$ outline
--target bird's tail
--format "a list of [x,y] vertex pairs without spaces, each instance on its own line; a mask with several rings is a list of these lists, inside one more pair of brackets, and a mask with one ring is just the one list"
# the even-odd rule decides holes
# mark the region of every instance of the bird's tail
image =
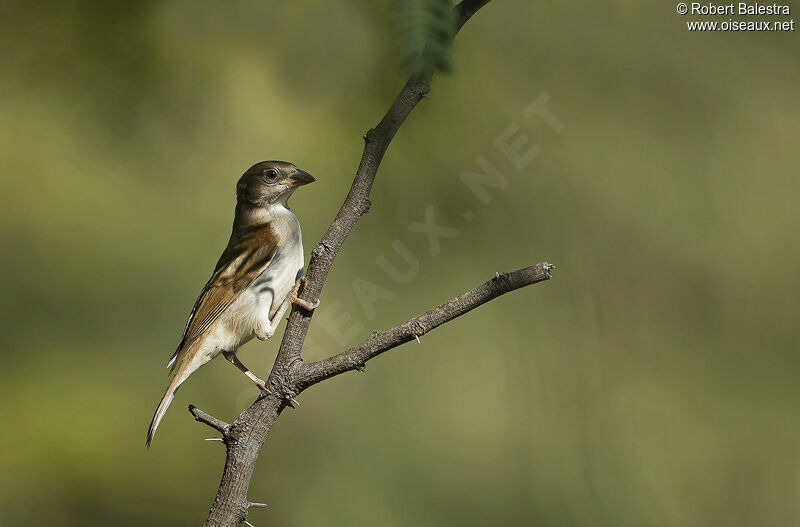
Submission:
[[178,368],[156,410],[149,427],[147,435],[146,445],[149,449],[157,428],[173,399],[179,387],[199,366],[195,361],[186,360],[190,357],[185,357]]

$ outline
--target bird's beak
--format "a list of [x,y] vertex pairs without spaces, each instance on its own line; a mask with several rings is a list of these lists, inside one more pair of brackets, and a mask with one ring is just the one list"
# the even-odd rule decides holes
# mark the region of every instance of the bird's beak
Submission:
[[289,176],[289,185],[294,188],[314,182],[315,178],[303,170],[298,169]]

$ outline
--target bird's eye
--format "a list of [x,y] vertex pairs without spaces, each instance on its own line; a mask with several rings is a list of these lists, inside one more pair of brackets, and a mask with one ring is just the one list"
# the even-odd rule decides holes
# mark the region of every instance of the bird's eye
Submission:
[[268,169],[265,173],[265,177],[270,181],[274,181],[278,176],[278,172],[274,169]]

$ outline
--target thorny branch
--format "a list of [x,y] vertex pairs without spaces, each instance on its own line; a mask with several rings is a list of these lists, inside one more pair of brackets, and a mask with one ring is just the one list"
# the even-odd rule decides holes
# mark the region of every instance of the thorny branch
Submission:
[[412,340],[419,340],[419,337],[445,323],[450,321],[495,298],[513,290],[551,278],[550,271],[555,267],[551,264],[545,262],[509,273],[498,273],[495,277],[476,288],[431,309],[425,313],[387,330],[373,333],[369,338],[356,346],[331,357],[312,363],[303,363],[296,377],[298,389],[303,390],[319,382],[348,371],[361,369],[367,361],[387,351]]
[[[412,340],[418,340],[419,336],[507,292],[549,279],[552,265],[546,262],[508,273],[498,274],[489,281],[418,316],[387,330],[375,333],[358,345],[331,357],[312,363],[303,363],[301,352],[313,313],[293,307],[275,362],[267,380],[269,393],[257,400],[230,425],[191,405],[189,409],[196,420],[205,423],[223,436],[219,439],[226,445],[226,460],[220,485],[204,527],[233,527],[241,523],[247,523],[248,509],[267,505],[248,501],[247,492],[260,450],[275,422],[285,407],[294,405],[294,398],[305,389],[319,382],[351,370],[363,370],[365,362],[384,352]],[[370,207],[369,195],[382,159],[393,137],[413,109],[429,90],[429,83],[427,79],[413,78],[407,82],[377,126],[366,133],[364,150],[355,178],[342,206],[325,234],[313,251],[306,274],[307,281],[299,297],[312,302],[318,299],[334,260],[357,221]],[[458,30],[482,7],[491,0],[464,0],[455,7]]]

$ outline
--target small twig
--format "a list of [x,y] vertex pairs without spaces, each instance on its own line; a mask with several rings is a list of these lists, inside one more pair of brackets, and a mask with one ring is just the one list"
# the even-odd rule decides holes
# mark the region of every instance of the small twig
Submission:
[[[230,429],[231,425],[206,413],[195,406],[190,404],[188,408],[190,412],[194,417],[196,421],[201,422],[213,428],[221,433],[225,437]],[[225,440],[221,438],[208,439],[211,440]]]

